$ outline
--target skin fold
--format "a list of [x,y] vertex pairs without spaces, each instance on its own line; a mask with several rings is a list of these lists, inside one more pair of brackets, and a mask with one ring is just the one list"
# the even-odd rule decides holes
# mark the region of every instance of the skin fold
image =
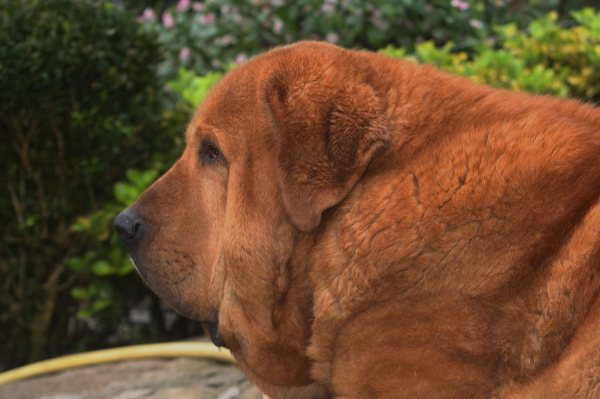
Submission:
[[245,374],[272,398],[584,398],[600,396],[598,271],[600,251],[600,110],[583,103],[493,89],[421,65],[367,52],[355,52],[318,42],[302,42],[270,51],[231,71],[211,92],[186,129],[186,148],[180,160],[114,222],[147,285],[183,315],[205,322],[213,342],[230,348]]

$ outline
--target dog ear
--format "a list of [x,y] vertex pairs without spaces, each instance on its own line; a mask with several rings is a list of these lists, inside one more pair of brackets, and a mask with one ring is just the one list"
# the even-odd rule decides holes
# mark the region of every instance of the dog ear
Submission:
[[293,80],[284,74],[275,74],[270,80],[267,93],[267,97],[278,125],[278,168],[277,175],[285,209],[293,225],[300,230],[310,232],[319,225],[323,211],[341,202],[354,186],[378,151],[390,141],[387,123],[380,100],[371,86],[361,83],[351,84],[347,81],[338,80],[335,84],[326,85],[319,80]]

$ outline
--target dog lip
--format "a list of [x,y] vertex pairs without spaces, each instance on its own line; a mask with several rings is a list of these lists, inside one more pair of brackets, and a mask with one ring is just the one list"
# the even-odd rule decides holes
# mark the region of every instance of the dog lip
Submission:
[[218,321],[212,322],[206,321],[201,323],[203,327],[209,336],[214,345],[218,347],[226,347],[225,343],[222,337],[218,327]]

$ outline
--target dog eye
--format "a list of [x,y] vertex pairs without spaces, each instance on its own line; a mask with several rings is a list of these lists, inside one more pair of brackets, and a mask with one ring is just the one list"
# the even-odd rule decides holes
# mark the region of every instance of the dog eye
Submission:
[[200,153],[202,161],[208,163],[214,163],[218,161],[222,157],[221,153],[217,147],[209,143],[204,142],[201,148]]

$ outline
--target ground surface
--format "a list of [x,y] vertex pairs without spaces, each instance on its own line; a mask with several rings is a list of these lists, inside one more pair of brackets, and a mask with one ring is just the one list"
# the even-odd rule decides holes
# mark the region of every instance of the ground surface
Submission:
[[179,358],[175,359],[157,359],[128,361],[74,369],[0,386],[0,399],[211,399],[261,399],[262,395],[258,389],[251,384],[237,366],[208,360],[191,358]]

